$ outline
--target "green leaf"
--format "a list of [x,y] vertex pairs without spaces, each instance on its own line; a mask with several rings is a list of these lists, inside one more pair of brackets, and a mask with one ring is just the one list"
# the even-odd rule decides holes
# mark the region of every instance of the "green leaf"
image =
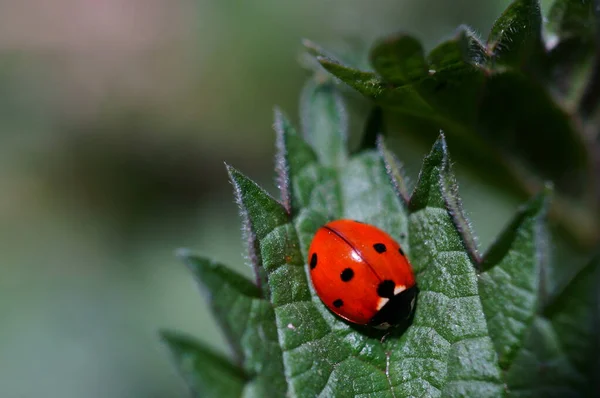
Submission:
[[[257,396],[267,396],[271,394],[284,395],[286,390],[286,384],[283,375],[283,364],[281,358],[281,351],[274,322],[275,317],[272,306],[268,301],[264,299],[263,294],[257,286],[224,266],[206,259],[194,256],[186,251],[178,253],[191,271],[204,292],[214,316],[224,332],[233,349],[237,361],[251,380],[247,389],[256,393],[261,393]],[[265,360],[271,365],[265,369],[264,365]]]
[[[387,180],[385,164],[379,156],[368,151],[352,158],[346,167],[338,171],[343,206],[342,213],[334,214],[335,218],[350,217],[378,225],[399,239],[410,254],[414,250],[409,227],[417,230],[415,242],[422,255],[415,255],[418,262],[412,264],[432,286],[421,286],[419,304],[413,325],[403,340],[389,340],[386,349],[392,353],[386,358],[378,341],[356,333],[331,316],[315,296],[313,302],[324,321],[332,330],[313,342],[319,352],[328,352],[330,344],[337,346],[336,354],[347,358],[343,364],[331,375],[329,366],[323,369],[314,364],[310,374],[314,383],[324,372],[333,381],[323,387],[319,385],[305,395],[311,395],[323,391],[327,395],[368,393],[344,381],[354,378],[352,371],[359,365],[353,357],[364,351],[378,354],[367,362],[377,369],[386,369],[389,380],[381,379],[380,373],[362,365],[358,367],[363,377],[375,384],[370,388],[390,388],[395,396],[455,394],[459,391],[484,396],[497,396],[502,391],[492,343],[487,334],[483,312],[478,297],[468,298],[476,288],[476,275],[451,216],[446,212],[445,201],[440,202],[441,209],[426,204],[410,218]],[[302,249],[305,253],[315,231],[325,220],[318,216],[319,204],[314,212],[309,204],[299,216],[296,223]],[[422,173],[421,186],[432,192],[432,197],[442,197],[438,164],[434,159],[448,161],[443,145],[433,150],[431,166]],[[425,230],[433,234],[449,229],[454,232],[440,248],[421,243],[431,241],[431,236],[423,236]],[[362,350],[358,353],[341,342],[335,343],[335,333],[348,333],[344,340],[359,341]],[[458,358],[466,352],[473,353],[472,367],[466,366]],[[471,274],[471,282],[455,284],[456,277]],[[451,253],[455,246],[464,253],[462,257],[444,254],[446,247]],[[302,351],[302,358],[309,363],[314,362],[311,351]],[[440,283],[440,275],[457,275]],[[290,180],[307,178],[301,173]],[[427,221],[431,217],[431,225],[436,229],[431,229]],[[322,347],[320,341],[327,341],[327,345]],[[463,325],[457,329],[448,325]],[[313,326],[311,330],[319,330]]]
[[460,26],[457,30],[454,38],[441,43],[432,50],[427,57],[430,69],[434,71],[443,70],[450,68],[456,68],[465,67],[469,65],[478,66],[483,66],[488,63],[488,55],[484,46],[473,31],[468,26]]
[[323,67],[361,93],[369,97],[375,98],[384,92],[384,82],[373,72],[362,71],[343,64],[337,60],[322,55],[317,57],[317,59]]
[[289,216],[285,208],[274,199],[265,191],[249,179],[227,164],[227,170],[233,185],[236,199],[239,205],[243,222],[243,229],[246,240],[248,244],[248,251],[253,267],[259,287],[266,287],[266,276],[264,270],[260,265],[262,262],[262,254],[260,250],[260,240],[275,226],[284,223],[288,220]]
[[403,35],[394,36],[381,41],[374,46],[371,51],[371,62],[376,72],[387,81],[396,85],[403,85],[427,76],[429,68],[424,55],[424,51],[419,40],[409,35],[401,34]]
[[[356,70],[338,63],[320,58],[322,65],[338,78],[379,104],[384,105],[404,114],[418,116],[436,121],[442,127],[460,131],[465,130],[463,125],[473,125],[476,120],[475,104],[480,97],[484,76],[484,72],[474,66],[484,61],[485,53],[480,43],[468,28],[461,27],[454,38],[441,44],[432,51],[427,58],[429,71],[418,79],[399,85],[394,81],[387,81],[384,75],[382,80],[390,84],[386,85],[375,74]],[[394,51],[391,47],[399,45],[392,41],[390,45],[382,44],[374,50],[373,57],[384,57],[381,53]],[[386,56],[387,70],[389,70],[394,59]],[[414,42],[413,38],[403,38],[400,44],[404,46],[406,41]],[[402,71],[408,67],[403,64],[396,66]]]
[[433,49],[427,57],[429,64],[430,76],[419,83],[415,88],[431,107],[442,116],[440,127],[445,128],[452,128],[465,138],[473,141],[473,138],[463,134],[464,127],[473,127],[477,120],[477,104],[484,86],[486,71],[482,67],[487,60],[487,56],[480,42],[469,29],[463,26],[459,28],[453,38],[441,43]]
[[488,37],[487,48],[492,55],[495,63],[514,67],[521,67],[530,60],[532,56],[538,55],[543,52],[543,47],[541,35],[542,31],[542,19],[539,0],[515,0],[511,4],[494,24]]
[[548,255],[545,250],[547,246],[547,232],[544,224],[548,205],[549,188],[522,208],[490,248],[482,260],[480,267],[484,272],[479,277],[479,287],[490,333],[497,351],[501,368],[505,370],[510,368],[515,358],[521,350],[528,331],[534,320],[540,302],[539,289],[542,282],[540,278]]
[[598,295],[597,288],[600,277],[600,257],[595,257],[574,279],[544,312],[543,316],[538,316],[529,331],[523,348],[515,360],[514,364],[505,376],[512,396],[519,397],[540,397],[595,396],[597,385],[597,354],[599,349],[597,336],[598,314]]
[[[294,224],[270,223],[272,230],[258,240],[282,348],[285,372],[292,395],[375,395],[388,396],[425,395],[429,396],[454,395],[498,396],[503,393],[493,345],[488,333],[481,302],[477,294],[477,276],[464,242],[447,207],[447,196],[456,191],[448,185],[452,182],[445,142],[441,139],[435,146],[424,167],[415,194],[420,206],[411,209],[405,208],[389,180],[384,159],[376,152],[364,151],[352,157],[340,168],[310,161],[297,163],[302,167],[288,167],[290,186],[309,191],[300,212],[294,214]],[[419,276],[420,296],[413,324],[399,340],[399,329],[381,345],[381,333],[349,325],[332,315],[310,288],[305,269],[306,252],[314,231],[330,218],[352,218],[371,223],[384,229],[401,242]],[[248,200],[240,202],[262,203],[263,211],[242,209],[251,219],[260,218],[274,206],[274,200],[265,201],[263,192],[254,201],[249,199],[260,189],[245,181],[243,186],[251,190],[252,194],[241,193]],[[328,196],[313,194],[326,174],[334,184]],[[246,179],[237,174],[233,179],[235,184]],[[288,128],[284,134],[293,136],[294,132]],[[471,357],[468,363],[461,359],[466,356]],[[291,159],[290,149],[286,149],[287,157]]]
[[[449,177],[449,160],[444,138],[440,137],[425,161],[410,203],[409,234],[412,265],[419,276],[418,283],[421,291],[413,325],[408,331],[405,341],[409,344],[409,356],[423,357],[418,351],[423,350],[433,357],[428,360],[412,362],[398,358],[406,369],[412,368],[416,372],[406,371],[416,377],[438,361],[447,362],[447,379],[441,395],[450,396],[501,396],[503,390],[493,345],[489,335],[480,299],[478,295],[477,277],[462,235],[456,228],[456,223],[447,206],[447,198],[456,188],[448,189]],[[470,363],[461,360],[466,356],[470,358]]]
[[[534,314],[539,306],[536,292],[544,247],[542,218],[547,204],[542,195],[523,208],[481,261],[468,221],[464,215],[444,136],[440,136],[426,158],[410,198],[398,162],[379,137],[376,150],[370,148],[349,156],[338,119],[343,110],[330,106],[338,95],[330,85],[327,90],[303,100],[301,114],[327,122],[304,121],[319,128],[311,133],[327,135],[340,146],[333,152],[317,148],[318,140],[305,142],[280,112],[276,111],[277,161],[283,205],[238,170],[228,167],[245,226],[251,257],[258,274],[259,287],[216,263],[186,255],[185,259],[208,295],[210,306],[229,338],[241,369],[249,380],[241,394],[245,396],[363,396],[386,397],[422,396],[433,397],[502,397],[508,389],[515,392],[541,388],[538,384],[528,387],[520,373],[536,351],[531,342],[559,342],[543,352],[549,358],[561,354],[560,343],[574,352],[580,349],[573,340],[564,340],[563,332],[580,335],[572,323],[556,315],[567,313],[555,304],[548,309],[548,320]],[[400,242],[414,269],[419,291],[414,318],[387,332],[348,323],[330,312],[313,290],[306,261],[309,246],[314,234],[327,220],[349,218],[379,226]],[[336,162],[323,160],[324,155],[338,158]],[[515,329],[508,318],[522,322]],[[518,296],[525,288],[532,296]],[[584,289],[576,281],[574,289]]]
[[170,349],[173,359],[179,370],[195,397],[230,397],[241,396],[242,392],[247,381],[246,377],[241,369],[233,365],[229,361],[194,339],[174,332],[165,331],[161,333],[162,339]]
[[[478,301],[443,299],[443,293],[449,293],[449,297],[458,298],[465,288],[462,284],[457,288],[450,282],[439,284],[439,273],[453,274],[451,270],[436,269],[432,266],[429,270],[434,290],[429,298],[425,298],[428,289],[422,287],[418,306],[425,311],[420,317],[418,308],[413,327],[407,331],[409,336],[401,347],[397,341],[390,342],[388,348],[392,353],[389,359],[380,354],[376,366],[381,369],[387,368],[391,385],[396,386],[392,390],[397,396],[429,394],[436,396],[443,390],[450,394],[459,390],[494,396],[501,390],[494,361],[495,356],[491,342],[487,336],[478,336],[485,328],[484,316]],[[409,253],[413,250],[409,232],[410,224],[405,210],[387,182],[385,163],[382,158],[366,152],[352,158],[347,166],[338,172],[344,209],[334,217],[349,217],[379,225],[398,239]],[[312,211],[310,205],[299,215],[297,223],[302,248],[305,253],[315,231],[325,220],[315,215],[322,206],[316,205],[317,211]],[[455,241],[463,251],[465,262],[453,265],[472,276],[472,286],[476,290],[475,273],[466,253],[459,233],[454,230],[454,223],[450,214],[446,213],[447,227],[455,231]],[[444,325],[449,312],[455,314],[465,307],[469,309],[465,318],[458,323],[466,327],[461,330],[446,329]],[[474,351],[478,369],[465,369],[455,357],[456,351]],[[435,249],[426,245],[421,248],[423,252],[423,266],[431,264],[438,253]],[[437,164],[421,174],[429,177],[421,180],[424,187],[430,181],[442,181],[434,168]],[[325,390],[330,394],[359,393],[341,385]],[[422,211],[416,211],[414,224],[419,232],[425,219]],[[367,341],[363,351],[380,352],[379,344],[374,341]],[[435,216],[433,221],[437,230],[444,217],[438,215],[438,209],[431,209]],[[432,158],[447,160],[445,150],[434,150]],[[319,305],[321,313],[328,316],[324,319],[336,326],[335,320]],[[416,241],[429,241],[429,237],[421,236]],[[436,189],[436,194],[441,195],[439,186],[432,182]],[[464,381],[470,378],[478,379],[473,384]],[[290,177],[302,179],[304,175]],[[391,215],[397,215],[397,220],[392,219]],[[445,212],[445,201],[441,205]],[[439,333],[432,331],[439,328]],[[341,344],[339,352],[343,352]],[[424,372],[428,376],[423,379]]]

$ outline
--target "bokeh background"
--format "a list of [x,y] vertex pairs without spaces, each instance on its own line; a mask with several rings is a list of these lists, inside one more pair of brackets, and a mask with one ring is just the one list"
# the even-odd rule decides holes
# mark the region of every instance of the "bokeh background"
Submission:
[[[184,397],[187,393],[156,333],[162,327],[192,334],[227,354],[228,350],[189,274],[173,255],[182,246],[217,259],[250,276],[244,257],[238,216],[223,164],[225,160],[273,191],[273,153],[272,108],[277,104],[297,121],[298,96],[307,73],[298,63],[302,38],[309,38],[331,49],[342,48],[348,43],[368,45],[377,37],[402,30],[417,34],[428,48],[451,35],[458,24],[467,23],[484,35],[509,1],[453,0],[256,0],[252,1],[216,0],[0,0],[0,398]],[[470,173],[455,162],[462,196],[482,248],[486,247],[515,210],[520,200],[502,192],[502,188]],[[414,178],[427,145],[395,131],[394,148]]]

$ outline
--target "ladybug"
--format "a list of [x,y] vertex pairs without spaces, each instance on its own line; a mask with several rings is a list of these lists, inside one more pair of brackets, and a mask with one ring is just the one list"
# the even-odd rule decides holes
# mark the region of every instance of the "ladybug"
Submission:
[[308,258],[311,279],[318,296],[329,309],[339,316],[353,323],[371,326],[381,329],[386,329],[409,317],[413,311],[417,290],[413,270],[400,245],[388,234],[375,226],[352,220],[338,220],[327,223],[316,232],[309,249]]

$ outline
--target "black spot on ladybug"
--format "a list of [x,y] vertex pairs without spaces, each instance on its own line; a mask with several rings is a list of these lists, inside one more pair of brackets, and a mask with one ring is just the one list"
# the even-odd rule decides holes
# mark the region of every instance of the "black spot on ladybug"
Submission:
[[317,254],[315,253],[313,253],[311,257],[310,264],[310,268],[313,269],[317,266]]
[[384,280],[379,284],[377,289],[377,293],[380,297],[389,298],[393,298],[394,296],[395,282],[391,280]]
[[347,282],[349,282],[354,276],[354,272],[351,268],[347,268],[343,270],[340,276],[342,281]]
[[398,249],[400,254],[403,256],[405,256],[405,254],[401,247],[399,247],[399,249]]
[[385,244],[381,243],[377,243],[373,245],[373,247],[377,252],[381,254],[382,253],[386,252],[386,248]]
[[334,307],[339,308],[343,306],[343,301],[340,299],[336,299],[333,303]]

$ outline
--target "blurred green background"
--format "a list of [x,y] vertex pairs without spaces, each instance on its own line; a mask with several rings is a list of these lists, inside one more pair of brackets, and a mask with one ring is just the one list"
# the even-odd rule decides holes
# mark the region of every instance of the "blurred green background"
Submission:
[[[190,276],[173,255],[175,248],[187,247],[221,261],[248,275],[237,212],[223,165],[225,160],[273,191],[272,107],[279,104],[297,122],[298,96],[307,73],[298,64],[302,38],[309,38],[329,48],[342,48],[345,41],[362,41],[365,49],[375,38],[401,30],[415,33],[429,47],[452,34],[457,25],[467,23],[486,36],[490,26],[509,1],[445,0],[306,0],[302,1],[80,0],[9,0],[0,2],[0,380],[0,397],[115,397],[179,397],[187,394],[157,336],[158,328],[176,329],[196,336],[227,353],[226,346]],[[464,203],[482,247],[487,247],[520,202],[455,164]],[[398,133],[391,142],[414,180],[427,147],[419,141]]]

